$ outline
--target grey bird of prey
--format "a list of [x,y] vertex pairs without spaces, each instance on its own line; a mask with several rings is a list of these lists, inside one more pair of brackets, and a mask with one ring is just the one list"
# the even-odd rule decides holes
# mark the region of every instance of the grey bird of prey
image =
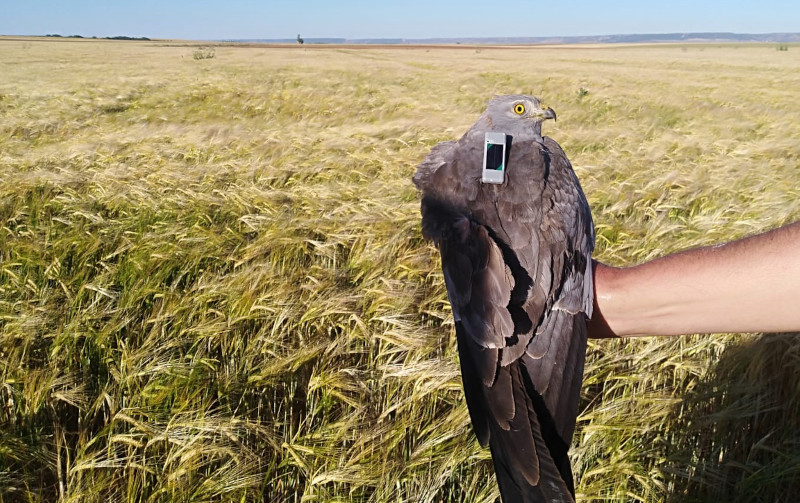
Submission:
[[[439,142],[417,168],[413,181],[422,192],[422,234],[438,246],[448,295],[454,317],[464,391],[475,434],[482,445],[489,445],[503,502],[574,502],[574,482],[567,453],[576,421],[587,339],[587,319],[591,316],[593,295],[591,257],[594,244],[594,229],[588,204],[565,153],[555,141],[540,134],[543,120],[556,118],[555,112],[530,95],[495,96],[479,119],[458,141]],[[481,183],[485,131],[506,133],[507,144],[505,181],[501,184]]]

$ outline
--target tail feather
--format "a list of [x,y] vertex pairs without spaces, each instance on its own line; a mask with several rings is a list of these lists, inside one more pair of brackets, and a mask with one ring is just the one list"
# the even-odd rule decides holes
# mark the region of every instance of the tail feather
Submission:
[[[527,377],[520,363],[514,363],[500,370],[510,372],[513,384],[516,414],[509,430],[504,430],[494,421],[490,421],[490,444],[497,480],[504,503],[574,503],[574,491],[572,477],[568,459],[561,459],[565,458],[566,448],[554,458],[552,450],[553,440],[549,446],[544,436],[554,434],[549,427],[542,428],[537,409],[544,409],[543,399],[540,407],[535,405],[529,387],[525,381]],[[529,449],[521,449],[520,434],[527,436],[528,442],[522,442],[523,446],[532,440],[534,452],[525,452]],[[537,471],[538,477],[533,481],[526,474]],[[563,464],[565,460],[568,477],[566,481]]]

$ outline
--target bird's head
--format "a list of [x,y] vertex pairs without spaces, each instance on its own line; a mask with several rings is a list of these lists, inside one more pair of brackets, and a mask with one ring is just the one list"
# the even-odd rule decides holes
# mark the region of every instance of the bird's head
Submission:
[[547,119],[556,119],[556,114],[554,110],[541,103],[538,98],[525,95],[504,95],[493,97],[489,102],[485,115],[494,130],[504,132],[513,136],[524,136],[532,131],[536,136],[541,136],[541,123]]

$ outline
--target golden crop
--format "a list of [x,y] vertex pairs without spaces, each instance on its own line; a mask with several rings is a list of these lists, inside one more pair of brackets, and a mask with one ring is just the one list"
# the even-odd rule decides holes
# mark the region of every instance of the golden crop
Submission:
[[[632,264],[683,248],[717,243],[800,218],[800,46],[778,52],[772,44],[528,47],[253,47],[219,44],[210,51],[186,43],[0,39],[0,501],[67,501],[488,502],[497,497],[489,456],[473,439],[461,393],[452,326],[437,254],[420,236],[418,198],[409,177],[433,144],[462,135],[493,94],[527,93],[539,96],[557,111],[559,120],[544,127],[571,159],[592,207],[597,229],[597,259],[616,265]],[[581,415],[572,451],[580,501],[794,501],[800,487],[800,340],[795,333],[769,336],[724,335],[595,342],[590,345]]]

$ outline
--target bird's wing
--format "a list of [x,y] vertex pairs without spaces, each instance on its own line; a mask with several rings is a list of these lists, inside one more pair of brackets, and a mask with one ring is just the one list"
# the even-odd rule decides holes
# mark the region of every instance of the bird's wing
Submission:
[[461,210],[437,199],[422,196],[423,234],[436,243],[440,251],[445,282],[459,337],[459,349],[465,393],[476,435],[482,444],[487,445],[489,438],[488,414],[493,415],[498,422],[506,425],[515,413],[511,393],[485,393],[488,388],[502,387],[508,384],[496,382],[500,350],[505,344],[505,339],[513,334],[514,324],[507,307],[514,281],[498,247],[485,227],[474,222]]
[[417,169],[412,179],[414,184],[420,189],[424,190],[431,185],[431,177],[435,174],[437,170],[450,162],[454,152],[454,148],[458,143],[455,141],[445,141],[435,145],[426,157],[417,167]]
[[[516,343],[514,319],[509,307],[515,280],[500,244],[493,238],[491,230],[476,222],[457,209],[433,199],[422,197],[423,227],[439,247],[447,290],[455,322],[464,391],[476,436],[482,445],[490,445],[497,475],[504,501],[534,502],[539,501],[571,501],[572,481],[566,456],[567,444],[561,442],[554,445],[550,438],[554,436],[552,414],[546,411],[542,398],[534,392],[520,357],[507,365],[501,365],[502,353]],[[440,232],[432,235],[432,228]]]
[[[543,213],[539,240],[547,245],[540,247],[538,272],[539,280],[535,281],[531,298],[543,299],[546,307],[522,358],[534,388],[542,396],[560,437],[568,444],[573,434],[581,383],[586,344],[586,319],[591,316],[593,292],[591,268],[591,254],[594,244],[594,232],[589,207],[569,162],[558,144],[547,137],[544,142],[548,154],[550,176],[542,196],[550,203],[551,210]],[[539,306],[531,305],[529,310],[540,312]]]

